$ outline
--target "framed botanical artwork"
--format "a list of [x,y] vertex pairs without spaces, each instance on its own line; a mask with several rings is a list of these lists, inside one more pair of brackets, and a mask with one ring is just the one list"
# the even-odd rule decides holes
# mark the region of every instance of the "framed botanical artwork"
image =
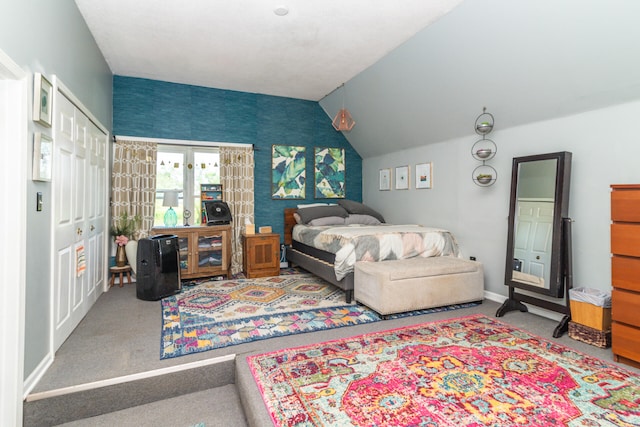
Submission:
[[323,198],[345,198],[346,184],[345,150],[342,148],[324,148],[314,147],[314,172],[315,192],[314,196],[316,199]]
[[415,174],[416,181],[415,184],[415,189],[428,189],[432,188],[432,162],[427,162],[429,163],[416,164],[415,169],[416,169]]
[[276,145],[272,145],[272,186],[271,191],[272,195],[272,199],[305,199],[306,171],[306,163],[305,159],[306,151],[305,146]]
[[32,179],[36,181],[51,181],[52,173],[53,141],[48,135],[37,132],[34,134],[33,167]]
[[53,85],[40,73],[34,73],[34,91],[33,114],[33,120],[43,125],[51,127],[52,121]]
[[395,189],[400,190],[409,189],[409,166],[400,166],[395,168]]
[[391,190],[391,170],[392,169],[389,168],[385,169],[381,169],[379,173],[379,190],[382,191],[386,191]]

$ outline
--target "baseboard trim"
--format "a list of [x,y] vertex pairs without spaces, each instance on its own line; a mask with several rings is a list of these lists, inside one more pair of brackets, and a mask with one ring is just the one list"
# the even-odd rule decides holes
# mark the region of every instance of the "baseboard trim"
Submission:
[[[556,321],[562,320],[563,314],[558,313],[550,311],[528,304],[527,307],[530,313]],[[508,298],[503,295],[491,292],[485,290],[485,298],[492,301],[497,302],[501,304]]]
[[48,369],[53,363],[54,359],[52,353],[48,353],[33,371],[25,380],[23,384],[23,400],[28,396],[45,374]]
[[210,359],[199,361],[138,373],[102,380],[41,392],[30,394],[25,398],[25,402],[32,402],[53,397],[57,397],[69,394],[91,390],[100,388],[159,376],[211,365],[232,361],[236,358],[236,354],[231,354]]

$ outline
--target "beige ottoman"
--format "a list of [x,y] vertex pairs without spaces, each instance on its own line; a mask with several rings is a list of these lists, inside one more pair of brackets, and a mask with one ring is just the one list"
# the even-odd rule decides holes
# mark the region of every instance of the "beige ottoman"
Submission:
[[433,257],[425,258],[420,257],[408,259],[378,262],[357,262],[355,268],[354,298],[383,315],[477,301],[482,301],[484,297],[484,288],[483,267],[481,263],[452,257]]

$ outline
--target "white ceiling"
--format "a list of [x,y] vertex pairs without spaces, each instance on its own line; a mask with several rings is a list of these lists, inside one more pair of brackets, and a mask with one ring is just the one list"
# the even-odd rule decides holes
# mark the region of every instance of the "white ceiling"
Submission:
[[[495,131],[556,118],[640,99],[640,1],[636,0],[342,0],[191,0],[184,2],[161,0],[75,0],[114,74],[246,92],[319,101],[331,120],[344,102],[358,124],[344,136],[364,159],[461,137],[474,141],[473,122],[485,105],[496,118]],[[273,11],[284,4],[290,9],[286,16],[277,16]],[[346,90],[335,91],[344,81]]]
[[[210,87],[317,101],[356,75],[459,4],[462,0],[404,0],[400,2],[384,0],[203,0],[176,1],[159,0],[75,0],[113,74]],[[288,8],[288,14],[280,17],[273,12],[280,7]]]

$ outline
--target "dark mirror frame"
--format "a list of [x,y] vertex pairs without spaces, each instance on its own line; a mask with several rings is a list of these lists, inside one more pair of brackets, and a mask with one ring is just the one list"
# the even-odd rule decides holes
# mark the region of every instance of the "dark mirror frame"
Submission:
[[[508,229],[505,280],[506,285],[537,293],[541,293],[553,297],[560,298],[564,296],[563,246],[563,219],[568,217],[569,193],[571,165],[571,152],[557,152],[545,154],[514,158],[512,167],[511,190]],[[552,233],[549,286],[544,288],[538,287],[513,280],[513,270],[515,229],[519,173],[521,164],[531,162],[541,161],[543,160],[557,160],[556,171]]]
[[[509,288],[509,296],[496,312],[496,317],[500,317],[510,311],[517,310],[524,312],[529,311],[524,303],[529,303],[553,311],[564,314],[563,318],[553,332],[553,336],[557,338],[567,331],[569,322],[571,318],[568,290],[572,287],[571,220],[568,215],[569,192],[572,154],[568,151],[513,158],[507,248],[505,278],[505,283]],[[557,159],[554,199],[554,208],[552,234],[552,247],[550,261],[550,273],[549,288],[541,288],[513,280],[515,226],[518,186],[519,167],[522,163]],[[529,294],[517,293],[516,288],[530,292],[565,299],[563,304],[535,297]]]

